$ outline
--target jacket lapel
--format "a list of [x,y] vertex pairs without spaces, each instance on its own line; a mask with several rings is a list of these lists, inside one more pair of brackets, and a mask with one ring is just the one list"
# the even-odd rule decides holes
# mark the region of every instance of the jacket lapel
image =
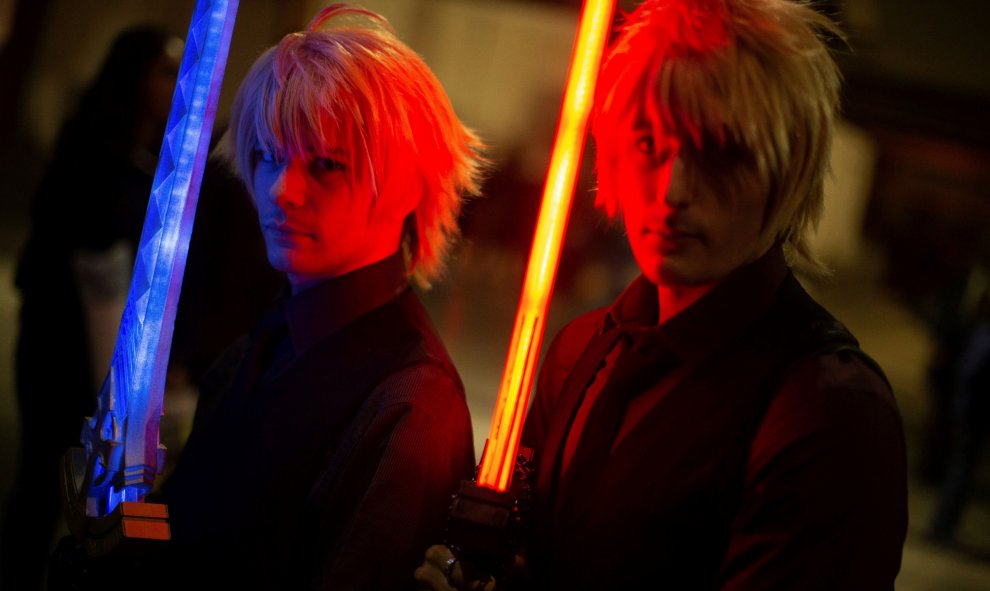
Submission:
[[559,470],[564,439],[569,429],[575,413],[581,402],[586,391],[595,375],[602,365],[606,356],[622,333],[618,328],[593,336],[565,382],[544,443],[542,453],[543,457],[539,463],[537,490],[547,491],[543,501],[553,503],[560,477]]

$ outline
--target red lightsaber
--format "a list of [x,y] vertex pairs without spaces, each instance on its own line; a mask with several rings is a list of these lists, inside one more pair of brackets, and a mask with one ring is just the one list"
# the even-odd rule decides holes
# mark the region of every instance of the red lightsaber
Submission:
[[509,488],[518,451],[523,418],[528,405],[534,371],[543,338],[546,314],[558,266],[563,238],[571,205],[599,68],[615,6],[615,0],[585,0],[582,10],[557,131],[522,293],[489,436],[480,463],[477,485],[504,493]]

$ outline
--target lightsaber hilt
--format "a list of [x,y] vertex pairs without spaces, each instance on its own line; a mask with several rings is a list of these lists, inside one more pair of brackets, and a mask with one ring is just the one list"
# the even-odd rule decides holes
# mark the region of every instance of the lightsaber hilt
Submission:
[[532,449],[520,448],[515,464],[515,472],[511,488],[505,492],[478,485],[476,480],[462,480],[458,491],[453,497],[447,527],[445,543],[458,558],[486,573],[499,577],[511,566],[523,542],[532,493],[533,480]]

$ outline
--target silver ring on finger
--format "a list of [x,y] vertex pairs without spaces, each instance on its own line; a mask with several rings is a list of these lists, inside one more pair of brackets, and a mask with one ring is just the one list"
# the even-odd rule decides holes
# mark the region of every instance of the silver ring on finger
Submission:
[[456,556],[452,556],[447,558],[442,568],[445,577],[449,580],[453,567],[456,563],[458,559]]

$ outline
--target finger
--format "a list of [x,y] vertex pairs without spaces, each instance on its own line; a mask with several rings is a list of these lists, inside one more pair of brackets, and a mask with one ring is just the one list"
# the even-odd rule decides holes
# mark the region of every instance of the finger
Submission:
[[494,591],[496,588],[496,580],[490,574],[475,572],[471,568],[467,574],[462,570],[460,561],[453,566],[450,580],[458,589],[462,589],[468,591]]
[[427,549],[425,556],[425,561],[442,571],[448,560],[454,556],[451,550],[445,546],[441,545],[434,545]]
[[425,563],[417,568],[414,573],[414,577],[417,582],[427,585],[430,590],[435,591],[457,591],[449,583],[445,575],[435,566],[431,563]]

